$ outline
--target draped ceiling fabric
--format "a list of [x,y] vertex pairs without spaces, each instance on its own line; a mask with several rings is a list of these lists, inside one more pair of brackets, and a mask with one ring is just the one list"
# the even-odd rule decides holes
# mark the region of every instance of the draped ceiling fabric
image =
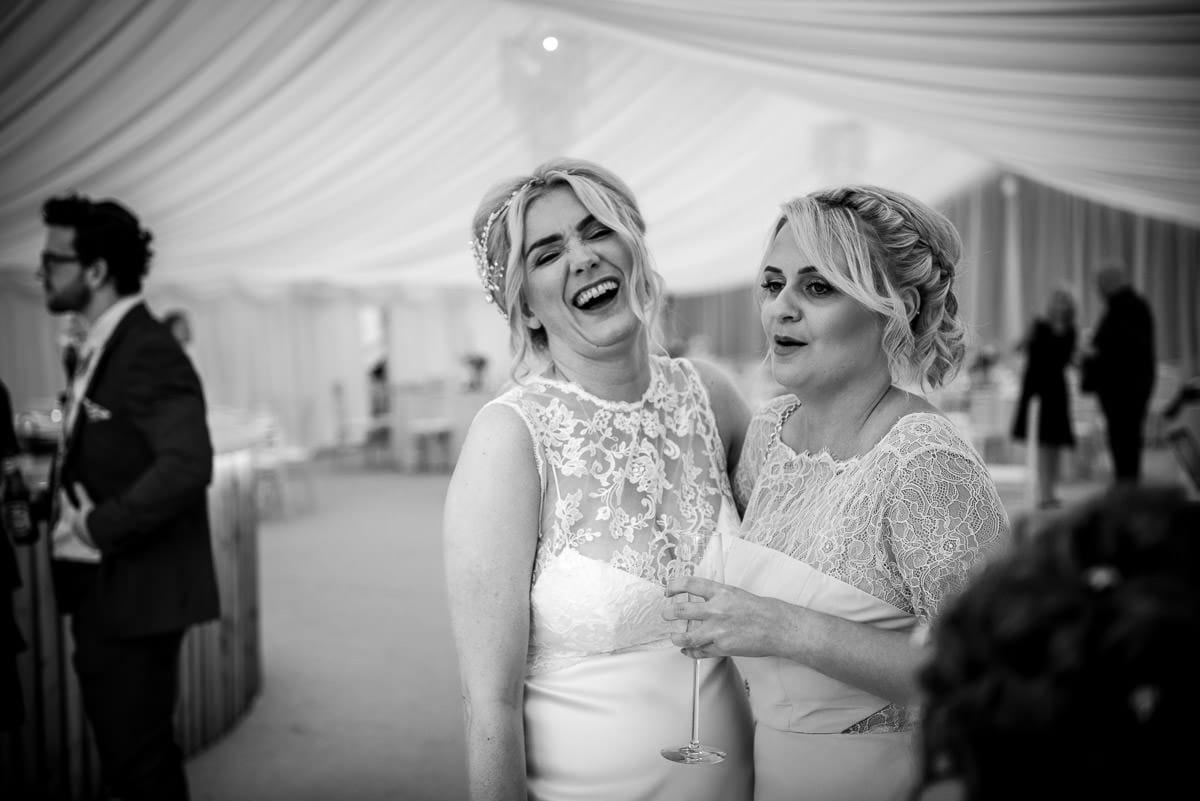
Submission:
[[754,0],[519,0],[527,5],[565,11],[641,42],[688,55],[709,64],[722,63],[803,97],[948,140],[1041,182],[1118,207],[1196,225],[1200,220],[1200,11],[1198,3],[1103,0]]
[[[8,1],[0,19],[0,269],[26,271],[40,246],[39,205],[48,192],[69,188],[122,198],[141,213],[158,237],[157,284],[273,287],[303,282],[362,288],[473,283],[467,231],[474,206],[487,187],[563,150],[610,165],[637,190],[650,222],[658,261],[675,292],[706,291],[741,283],[753,265],[770,212],[784,196],[823,177],[816,133],[848,116],[780,93],[720,67],[707,68],[614,37],[583,23],[556,24],[554,13],[503,2],[359,0],[208,2],[192,0]],[[931,137],[883,130],[877,120],[864,147],[864,169],[934,197],[966,183],[988,163]],[[585,59],[571,93],[553,92],[555,76],[580,49]],[[564,96],[574,141],[539,135],[536,126],[560,122]],[[562,44],[554,54],[541,49],[541,31],[553,28]],[[548,93],[543,123],[529,103]]]
[[[561,152],[608,164],[636,190],[649,223],[651,248],[672,292],[685,297],[736,289],[750,282],[771,215],[781,199],[824,183],[859,180],[895,186],[936,204],[957,197],[1000,168],[1124,209],[1194,226],[1200,218],[1200,80],[1193,55],[1200,37],[1196,5],[1110,0],[659,0],[407,0],[103,0],[0,0],[0,370],[20,404],[51,394],[62,381],[53,360],[56,326],[46,319],[31,273],[41,245],[40,204],[65,189],[125,200],[155,233],[156,260],[148,284],[154,307],[183,306],[193,315],[196,358],[216,403],[279,409],[287,428],[305,442],[326,441],[334,429],[332,386],[361,383],[367,365],[345,355],[364,302],[386,307],[392,320],[392,374],[419,380],[475,349],[504,364],[507,336],[498,317],[480,301],[467,248],[469,218],[480,195],[492,183]],[[541,49],[548,34],[559,37],[558,51]]]

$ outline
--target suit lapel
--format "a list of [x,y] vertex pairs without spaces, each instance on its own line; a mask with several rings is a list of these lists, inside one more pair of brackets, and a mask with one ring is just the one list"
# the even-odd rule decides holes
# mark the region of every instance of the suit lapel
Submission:
[[99,354],[93,357],[97,362],[90,377],[78,396],[71,401],[75,406],[72,423],[64,435],[60,462],[64,471],[69,461],[72,445],[77,441],[82,429],[86,412],[84,402],[93,387],[99,386],[111,356],[116,352],[127,333],[142,324],[144,320],[151,319],[144,303],[138,303],[126,313],[103,346]]

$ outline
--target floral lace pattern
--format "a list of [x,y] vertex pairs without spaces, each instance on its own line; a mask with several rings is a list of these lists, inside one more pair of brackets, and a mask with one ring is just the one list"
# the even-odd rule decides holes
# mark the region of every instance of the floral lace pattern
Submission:
[[916,616],[922,624],[934,616],[944,600],[963,586],[977,563],[1006,542],[1010,523],[986,466],[949,421],[934,412],[904,415],[872,450],[860,456],[840,461],[827,454],[796,453],[774,434],[781,414],[796,401],[789,395],[767,404],[753,419],[733,487],[744,514],[743,537],[786,554]]
[[530,674],[569,663],[589,655],[663,643],[672,627],[659,617],[663,585],[686,569],[678,547],[681,539],[713,530],[724,499],[730,498],[725,457],[707,394],[693,366],[685,361],[652,356],[650,384],[637,402],[612,402],[596,398],[573,384],[544,378],[533,379],[492,401],[514,408],[529,428],[543,488],[542,516],[531,590]]

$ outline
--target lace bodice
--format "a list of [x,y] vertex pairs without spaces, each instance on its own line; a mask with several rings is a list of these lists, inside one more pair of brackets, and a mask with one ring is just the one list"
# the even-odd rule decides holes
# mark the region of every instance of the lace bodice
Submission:
[[734,482],[734,496],[744,513],[742,537],[775,549],[916,616],[923,623],[935,615],[944,600],[959,591],[978,562],[1008,542],[1009,520],[985,464],[949,421],[934,412],[904,415],[870,452],[843,461],[826,454],[797,453],[778,439],[777,428],[782,415],[796,402],[793,395],[774,399],[753,418]]
[[707,394],[693,366],[685,361],[652,356],[650,384],[640,401],[611,403],[595,397],[573,384],[544,378],[534,378],[492,401],[513,408],[527,424],[543,489],[541,522],[533,572],[528,672],[532,674],[569,664],[590,655],[646,647],[670,647],[671,625],[661,620],[664,584],[685,570],[676,547],[682,537],[709,532],[715,525],[723,503],[731,500],[725,457]]

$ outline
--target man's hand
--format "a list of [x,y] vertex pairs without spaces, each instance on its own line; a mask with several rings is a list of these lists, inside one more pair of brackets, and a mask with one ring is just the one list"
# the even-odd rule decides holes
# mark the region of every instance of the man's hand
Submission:
[[93,549],[97,548],[87,528],[87,517],[94,508],[95,504],[81,484],[75,482],[73,489],[75,496],[79,502],[76,506],[67,492],[62,492],[61,518],[55,533],[56,542],[67,531]]

